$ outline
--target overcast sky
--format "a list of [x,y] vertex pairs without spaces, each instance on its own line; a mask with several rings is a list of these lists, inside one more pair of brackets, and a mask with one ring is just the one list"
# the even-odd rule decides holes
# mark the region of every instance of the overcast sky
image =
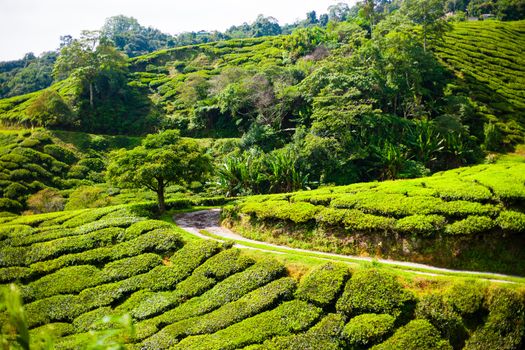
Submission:
[[232,25],[253,21],[258,14],[276,17],[280,24],[291,23],[298,19],[303,19],[308,11],[315,10],[318,14],[325,13],[328,6],[341,2],[352,3],[352,0],[196,0],[73,0],[0,0],[0,61],[21,58],[26,52],[33,52],[38,55],[42,52],[55,49],[59,45],[59,36],[69,34],[77,38],[81,30],[88,29],[95,30],[102,26],[106,18],[120,14],[136,18],[141,25],[155,27],[166,33],[175,34],[185,31],[214,30],[223,31]]

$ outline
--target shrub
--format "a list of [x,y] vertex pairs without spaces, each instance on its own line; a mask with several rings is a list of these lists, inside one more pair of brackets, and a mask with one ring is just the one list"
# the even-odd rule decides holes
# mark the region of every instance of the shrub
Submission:
[[354,231],[385,231],[391,229],[395,222],[395,219],[387,217],[373,215],[364,213],[358,210],[348,210],[345,215],[343,222],[344,226],[346,230]]
[[51,212],[60,211],[64,209],[64,204],[65,200],[59,192],[50,188],[46,188],[32,195],[28,198],[27,203],[28,209],[37,214],[40,213],[47,213]]
[[429,236],[436,232],[441,231],[445,224],[446,220],[443,216],[437,215],[413,215],[402,218],[396,221],[394,228],[398,231],[404,233],[412,233],[410,234]]
[[23,207],[19,202],[8,198],[0,198],[0,212],[11,212],[15,213],[21,211]]
[[188,243],[176,252],[170,259],[172,265],[166,266],[157,266],[146,274],[137,276],[129,282],[137,286],[138,289],[145,288],[153,291],[162,290],[168,290],[186,278],[199,266],[206,260],[217,253],[220,248],[219,244],[215,241],[205,241],[196,241]]
[[76,333],[87,332],[91,330],[100,330],[100,323],[96,323],[100,321],[105,317],[113,314],[113,311],[111,307],[101,307],[83,314],[73,320],[72,325],[75,329]]
[[[139,339],[150,334],[156,332],[156,327],[160,324],[168,324],[207,313],[223,305],[237,300],[249,292],[258,288],[283,275],[285,270],[283,265],[274,260],[264,260],[257,263],[244,271],[231,276],[216,285],[211,289],[200,296],[191,299],[171,310],[165,312],[161,315],[136,326]],[[132,311],[133,316],[139,318],[144,318],[157,313],[164,308],[157,308],[153,302],[147,302]],[[179,290],[179,295],[183,296],[185,293]]]
[[344,320],[342,315],[338,314],[329,314],[306,332],[295,335],[276,337],[270,340],[265,341],[264,344],[258,347],[259,349],[278,350],[312,349],[337,350],[342,348],[341,334],[344,326]]
[[236,249],[228,249],[221,252],[207,260],[193,272],[191,276],[179,283],[174,291],[150,294],[144,295],[121,310],[127,312],[131,312],[134,317],[140,319],[156,315],[169,308],[173,308],[184,301],[190,298],[201,294],[210,288],[219,281],[231,275],[244,270],[254,263],[251,259],[239,256],[240,252]]
[[30,283],[22,289],[24,299],[31,300],[44,298],[59,294],[71,294],[80,292],[84,289],[98,285],[101,281],[100,271],[96,267],[88,265],[81,265],[79,266],[74,266],[66,267],[54,273],[50,274]]
[[307,301],[321,307],[326,307],[333,303],[343,287],[350,275],[347,265],[342,264],[328,263],[313,269],[302,280],[297,292],[297,296],[299,299]]
[[96,187],[89,187],[85,186],[77,189],[72,192],[69,196],[66,206],[65,205],[66,210],[71,210],[89,208],[93,208],[104,207],[110,205],[111,201],[110,197],[100,188]]
[[331,226],[341,226],[348,210],[344,209],[340,209],[328,207],[321,210],[316,216],[316,221],[324,225]]
[[484,216],[470,216],[465,219],[450,224],[445,227],[445,233],[452,235],[470,235],[489,231],[495,226],[495,222],[491,218]]
[[307,328],[318,319],[322,310],[303,301],[295,300],[283,304],[272,310],[261,313],[253,317],[244,320],[227,328],[211,334],[193,336],[186,338],[172,348],[189,350],[193,349],[224,350],[240,348],[251,344],[258,343],[275,336],[285,335],[298,332]]
[[45,145],[43,149],[45,153],[50,155],[60,161],[67,164],[71,165],[77,161],[77,158],[75,154],[70,150],[66,148],[59,146],[55,144],[47,144],[49,145]]
[[269,200],[261,203],[255,202],[248,202],[242,206],[242,212],[250,214],[254,214],[260,219],[265,219],[269,218],[272,219],[289,220],[296,223],[304,223],[314,219],[320,208],[309,203],[304,202],[290,203],[284,200]]
[[236,301],[224,305],[218,309],[204,315],[183,320],[172,324],[164,328],[159,332],[142,342],[142,349],[152,349],[167,348],[181,339],[191,335],[210,333],[214,333],[231,325],[253,316],[275,305],[280,301],[289,299],[293,296],[293,292],[295,288],[295,282],[290,278],[285,278],[272,282],[254,291],[245,295]]
[[[63,227],[70,228],[79,226],[96,221],[103,216],[119,209],[119,207],[105,207],[107,208],[102,208],[94,210],[85,210],[78,213],[72,213],[72,217],[62,222]],[[135,221],[140,221],[139,219]]]
[[399,216],[403,216],[421,214],[432,214],[435,210],[443,201],[439,198],[420,196],[408,197],[402,194],[391,194],[373,191],[364,191],[353,194],[349,194],[333,199],[330,205],[337,208],[357,209],[366,213],[384,215]]
[[459,347],[466,336],[466,331],[461,316],[454,310],[453,306],[444,299],[442,295],[436,294],[430,294],[423,297],[418,303],[416,309],[416,317],[428,320],[434,327],[440,331],[441,335],[455,345]]
[[469,215],[480,215],[495,216],[499,212],[500,208],[491,204],[482,204],[477,202],[459,201],[453,201],[449,202],[444,202],[438,207],[438,212],[449,217],[463,217]]
[[17,201],[22,202],[28,189],[27,188],[27,187],[21,184],[14,182],[13,182],[5,188],[3,192],[4,192],[4,197],[7,198]]
[[393,275],[377,269],[365,269],[355,272],[350,280],[346,284],[343,294],[336,304],[337,310],[351,316],[367,313],[389,314],[397,318],[408,307],[408,303],[413,300],[413,296],[403,288]]
[[485,286],[478,282],[472,281],[467,281],[469,282],[457,283],[453,284],[453,285],[446,294],[447,299],[454,307],[457,311],[463,315],[471,315],[479,311],[482,305],[485,287]]
[[398,329],[391,338],[380,344],[373,347],[372,350],[419,350],[423,349],[428,350],[452,350],[452,348],[446,340],[441,339],[438,331],[426,320],[413,320],[406,325]]
[[99,158],[84,158],[79,160],[77,164],[81,166],[87,167],[90,171],[98,172],[102,172],[105,168],[105,164],[103,160]]
[[393,332],[394,328],[395,319],[393,316],[386,314],[362,314],[351,319],[348,324],[344,328],[343,335],[353,349],[354,348],[368,347],[384,340]]
[[487,320],[483,327],[478,328],[467,341],[465,348],[469,350],[494,349],[519,349],[523,344],[523,338],[525,334],[525,302],[522,295],[511,289],[499,287],[492,287],[487,290],[486,303],[489,313]]
[[115,261],[106,264],[99,274],[101,274],[100,279],[105,282],[110,282],[127,278],[146,272],[157,266],[161,265],[162,261],[161,257],[156,254],[150,253],[143,254]]
[[518,233],[525,233],[525,214],[520,212],[512,211],[502,211],[496,221],[497,225],[503,229],[507,231]]
[[133,224],[128,227],[125,234],[127,238],[135,238],[147,232],[151,231],[155,229],[168,228],[173,227],[168,223],[164,221],[156,220],[146,220],[144,221],[140,221]]

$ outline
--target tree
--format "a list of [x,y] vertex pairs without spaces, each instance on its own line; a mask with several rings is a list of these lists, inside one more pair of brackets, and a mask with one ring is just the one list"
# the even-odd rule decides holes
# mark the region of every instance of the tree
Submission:
[[318,22],[317,15],[315,11],[311,11],[306,14],[306,24],[309,25],[317,24]]
[[107,170],[107,176],[110,181],[118,186],[125,188],[144,188],[154,191],[157,195],[159,212],[163,213],[166,209],[165,200],[165,188],[172,184],[185,184],[196,181],[202,181],[211,169],[211,161],[209,156],[205,154],[203,150],[196,141],[180,138],[178,131],[169,130],[158,134],[149,135],[143,140],[142,145],[130,150],[123,149],[113,152],[110,156],[111,160]]
[[407,15],[410,20],[416,24],[421,25],[422,28],[423,44],[424,51],[426,51],[428,38],[432,36],[435,37],[441,37],[444,32],[449,29],[449,26],[443,18],[445,13],[444,5],[442,0],[405,0],[401,8],[402,12]]
[[173,46],[175,42],[173,37],[154,28],[141,26],[135,18],[120,15],[107,18],[101,30],[101,36],[107,38],[112,41],[117,48],[132,57],[148,53],[164,48]]
[[281,34],[282,30],[278,23],[277,19],[270,17],[266,17],[260,14],[252,25],[252,31],[254,37],[269,36],[277,35]]
[[127,63],[125,55],[117,51],[111,42],[104,38],[100,38],[100,33],[96,31],[83,31],[80,39],[73,39],[70,44],[63,47],[53,69],[53,74],[57,80],[65,79],[72,74],[79,79],[81,85],[86,84],[89,90],[89,103],[91,108],[94,108],[94,100],[95,84],[100,75],[112,75],[112,80],[127,73]]
[[329,6],[328,9],[328,14],[329,18],[331,21],[340,22],[346,20],[350,12],[350,8],[349,8],[348,4],[341,2],[340,3],[333,5]]

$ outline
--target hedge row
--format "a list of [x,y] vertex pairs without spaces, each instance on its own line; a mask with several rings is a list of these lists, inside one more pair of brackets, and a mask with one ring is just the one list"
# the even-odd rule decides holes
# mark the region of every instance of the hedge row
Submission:
[[334,303],[339,294],[350,275],[350,273],[347,266],[343,264],[327,263],[311,270],[302,280],[297,292],[297,296],[299,299],[307,301],[321,307],[326,307]]
[[260,345],[255,345],[245,348],[252,350],[281,350],[310,349],[337,350],[342,349],[345,343],[341,336],[344,323],[344,319],[342,315],[338,314],[328,314],[306,332],[294,335],[276,337],[266,341]]
[[179,283],[173,291],[154,293],[146,293],[123,305],[120,310],[130,313],[134,318],[139,320],[155,316],[184,302],[185,301],[206,291],[219,282],[226,278],[245,270],[253,264],[253,260],[240,256],[240,251],[236,249],[227,249],[212,257],[206,261],[200,266],[185,280]]
[[337,310],[349,316],[354,316],[366,313],[388,314],[397,318],[407,311],[415,300],[413,295],[405,289],[402,286],[393,275],[378,269],[366,269],[356,271],[346,284],[344,291],[341,297],[337,302]]
[[321,309],[299,300],[293,300],[282,304],[275,309],[261,313],[253,317],[244,320],[227,328],[211,334],[192,336],[186,338],[172,348],[189,350],[194,349],[222,350],[235,349],[256,343],[260,343],[272,337],[285,335],[305,330],[315,322],[321,315]]
[[[103,284],[90,288],[84,289],[77,295],[57,295],[36,301],[27,305],[28,313],[33,316],[28,320],[31,327],[55,321],[70,321],[84,313],[97,308],[110,305],[124,297],[140,289],[163,290],[171,288],[187,277],[206,259],[217,252],[219,248],[218,243],[210,241],[200,241],[186,245],[174,254],[172,258],[173,266],[158,266],[146,273],[137,275],[118,282]],[[61,308],[62,303],[67,303],[67,307]]]
[[286,222],[290,224],[305,224],[330,231],[335,228],[345,230],[349,233],[358,232],[387,232],[426,237],[438,234],[453,235],[464,235],[485,234],[495,230],[518,234],[525,232],[525,214],[519,209],[525,200],[525,163],[507,163],[502,163],[456,169],[420,179],[390,181],[335,187],[326,187],[315,190],[286,194],[253,196],[241,199],[236,204],[225,207],[223,217],[239,221],[239,214],[249,215],[251,218],[272,223]]
[[295,282],[290,278],[284,278],[268,284],[245,295],[234,302],[228,303],[217,309],[204,315],[187,319],[173,323],[147,339],[140,346],[144,349],[154,349],[167,348],[174,345],[184,338],[194,335],[214,333],[229,326],[248,318],[256,315],[276,305],[283,300],[288,300],[292,298],[295,287]]
[[187,318],[199,316],[214,310],[221,306],[239,299],[246,294],[283,275],[285,271],[284,266],[274,260],[264,260],[257,263],[244,271],[231,276],[216,285],[210,290],[199,296],[191,299],[175,308],[165,312],[161,315],[144,321],[137,324],[137,338],[142,339],[158,331],[159,324],[170,324]]

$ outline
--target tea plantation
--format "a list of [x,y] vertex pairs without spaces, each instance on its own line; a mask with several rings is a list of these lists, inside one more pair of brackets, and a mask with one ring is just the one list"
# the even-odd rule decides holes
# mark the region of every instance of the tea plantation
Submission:
[[464,94],[483,107],[482,114],[513,137],[519,139],[524,127],[525,109],[525,95],[523,88],[525,81],[525,22],[521,21],[513,22],[507,22],[486,21],[484,22],[464,22],[455,24],[454,29],[446,34],[443,42],[435,48],[437,54],[443,61],[455,74],[457,78],[456,83],[452,88],[456,94]]
[[364,183],[338,187],[324,187],[316,190],[282,194],[247,197],[225,208],[224,221],[249,237],[297,246],[356,255],[370,255],[425,262],[448,267],[504,272],[523,275],[525,270],[525,256],[522,248],[525,243],[525,163],[517,161],[503,161],[496,164],[481,165],[438,173],[433,176],[419,179]]
[[[138,206],[115,206],[106,208],[2,218],[0,225],[0,283],[17,283],[24,302],[32,347],[37,348],[52,341],[55,349],[83,348],[94,341],[103,347],[111,341],[125,343],[129,349],[355,349],[373,348],[378,349],[481,349],[488,344],[493,348],[518,349],[525,339],[525,290],[502,287],[479,282],[455,280],[426,281],[420,278],[399,277],[379,268],[362,268],[351,271],[345,264],[325,263],[313,268],[299,280],[289,277],[284,264],[270,258],[254,258],[234,248],[214,241],[190,240],[172,224],[137,216]],[[13,341],[15,336],[7,312],[3,311],[0,316],[4,341]],[[127,315],[133,326],[127,333],[116,320],[119,315]],[[48,342],[41,343],[43,335]]]

